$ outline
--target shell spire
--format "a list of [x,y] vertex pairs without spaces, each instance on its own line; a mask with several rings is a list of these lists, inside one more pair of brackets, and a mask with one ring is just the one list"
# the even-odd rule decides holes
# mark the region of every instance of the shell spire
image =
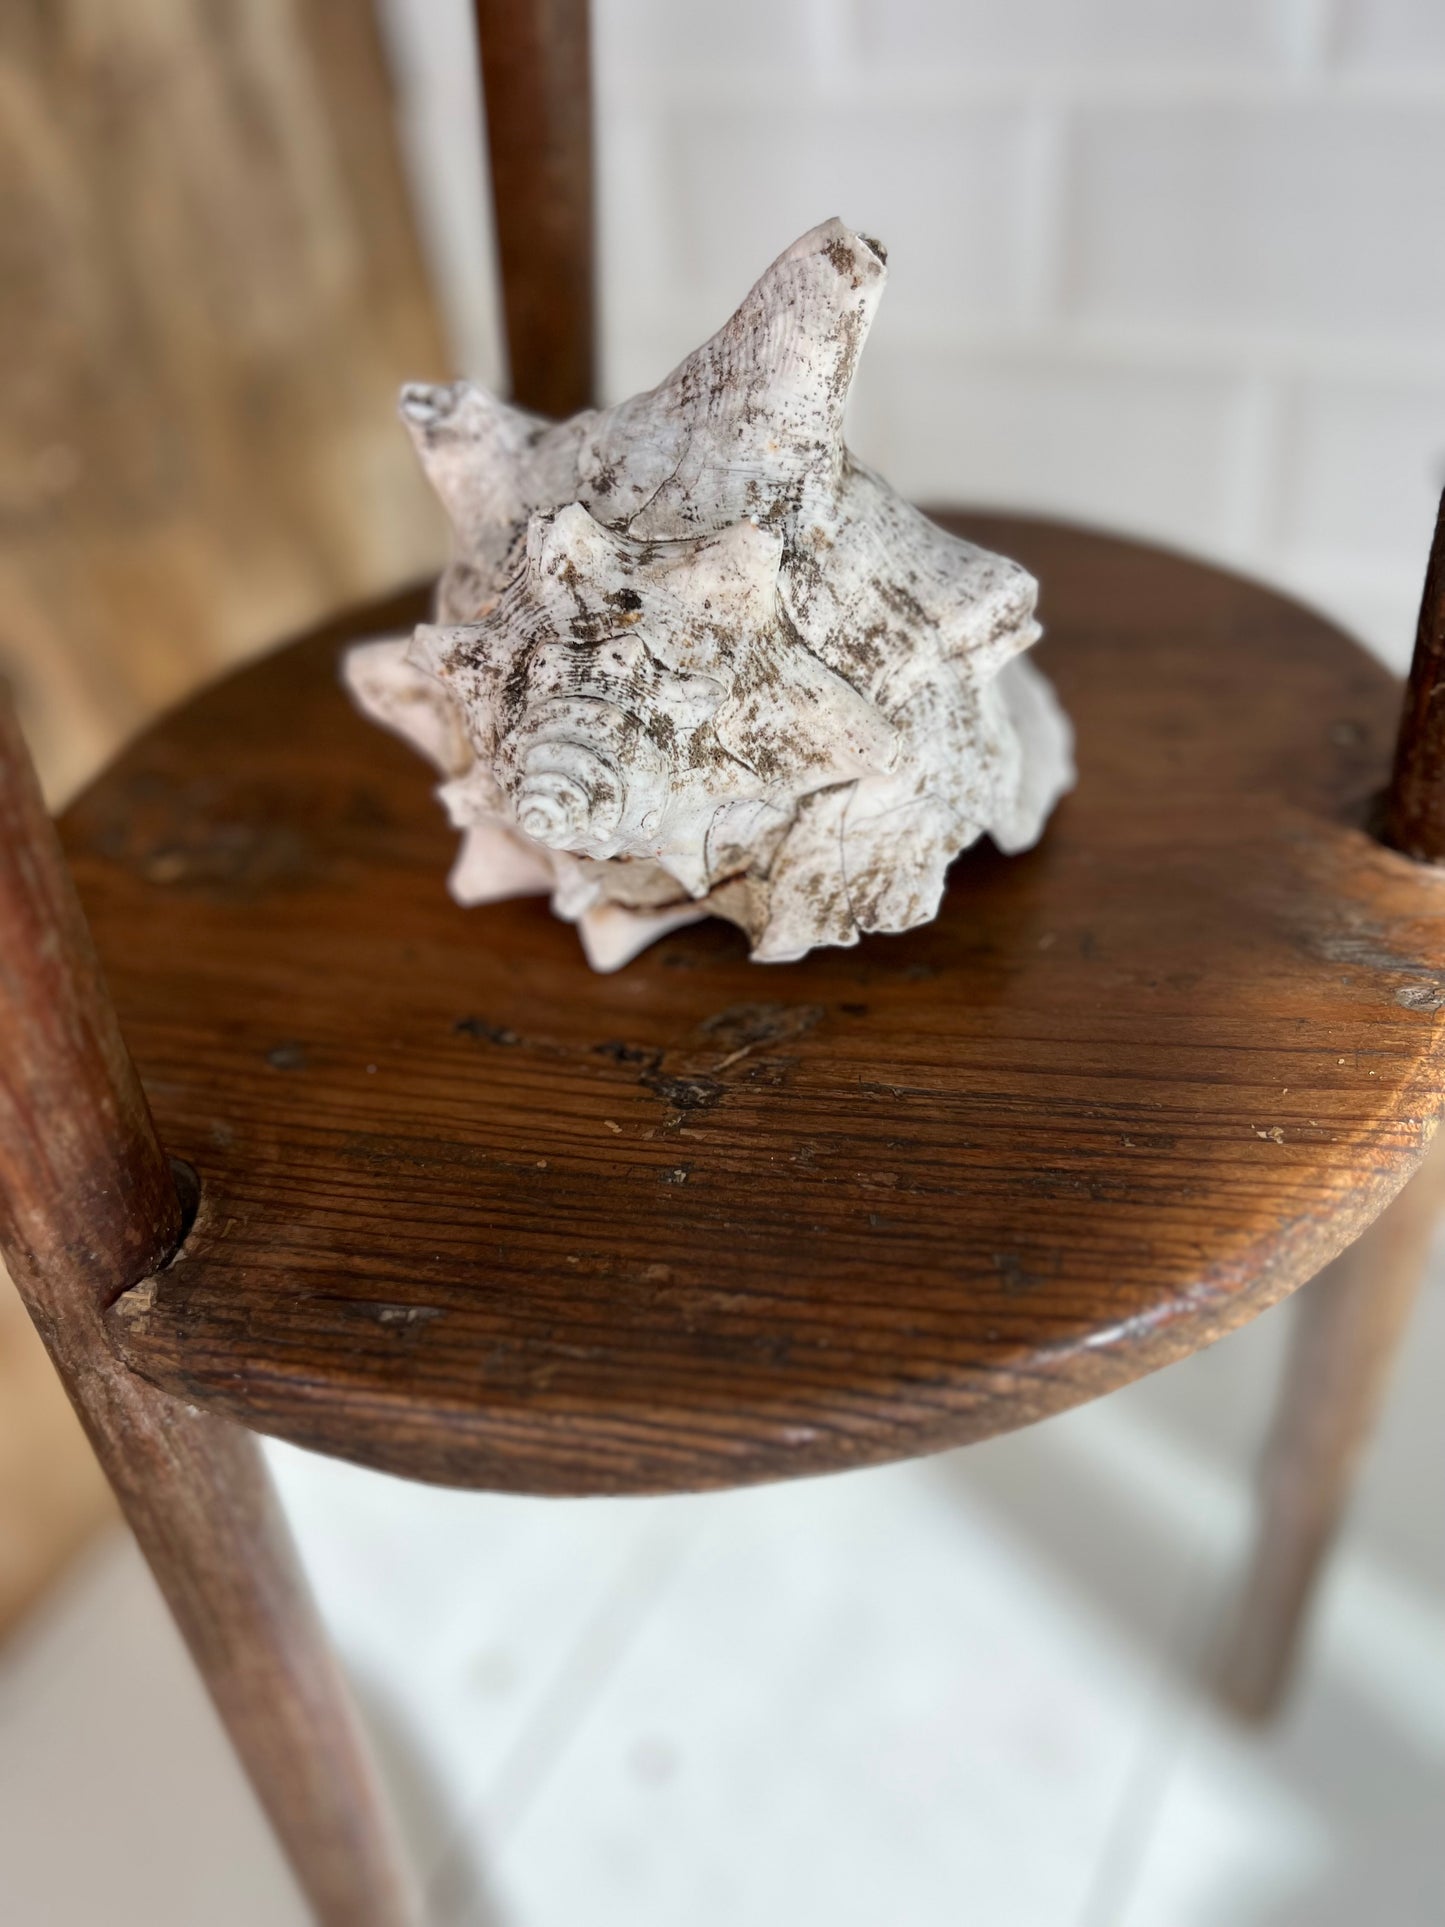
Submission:
[[727,323],[655,388],[613,408],[549,425],[464,384],[405,389],[401,411],[454,528],[455,554],[439,588],[436,625],[352,651],[345,676],[360,706],[428,754],[447,778],[441,795],[465,840],[450,886],[463,903],[550,889],[557,914],[578,922],[593,966],[613,969],[668,928],[713,913],[741,925],[758,960],[781,961],[876,930],[902,930],[935,915],[952,857],[986,831],[1006,850],[1027,847],[1072,777],[1069,728],[1044,680],[1019,656],[1037,637],[1034,582],[1018,566],[944,533],[850,455],[842,434],[846,399],[887,274],[884,249],[833,220],[808,232],[772,264]]
[[771,265],[726,324],[656,388],[600,416],[583,443],[582,474],[595,514],[640,536],[670,534],[680,521],[701,531],[753,516],[771,526],[810,488],[835,483],[845,455],[842,432],[846,400],[887,275],[883,250],[833,219],[807,233]]

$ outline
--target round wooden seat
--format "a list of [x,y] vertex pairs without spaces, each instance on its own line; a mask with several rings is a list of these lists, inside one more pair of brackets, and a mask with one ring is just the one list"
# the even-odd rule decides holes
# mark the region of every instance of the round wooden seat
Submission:
[[67,813],[64,841],[164,1144],[200,1175],[199,1214],[176,1261],[117,1301],[108,1317],[124,1359],[155,1383],[261,1430],[410,1476],[530,1492],[683,1490],[829,1470],[928,1451],[1001,1431],[1101,1392],[1206,1343],[1314,1274],[1396,1191],[1418,1160],[1438,1105],[1445,976],[1445,881],[1376,844],[1363,825],[1387,773],[1399,687],[1329,623],[1255,585],[1159,551],[1046,523],[977,515],[944,519],[1037,572],[1047,635],[1037,654],[1077,723],[1081,780],[1033,854],[1008,861],[982,846],[960,858],[936,924],[776,968],[751,965],[733,928],[712,922],[673,935],[613,978],[588,972],[575,933],[535,900],[463,912],[443,889],[455,844],[418,758],[353,712],[336,680],[341,642],[420,617],[423,594],[360,615],[232,676],[150,731]]

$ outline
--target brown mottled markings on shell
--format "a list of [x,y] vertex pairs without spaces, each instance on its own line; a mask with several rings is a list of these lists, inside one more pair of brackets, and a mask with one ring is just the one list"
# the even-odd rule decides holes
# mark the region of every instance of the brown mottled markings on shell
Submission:
[[[778,625],[781,633],[805,628],[811,653],[883,714],[900,719],[898,766],[888,780],[917,788],[908,755],[926,757],[926,745],[907,741],[911,717],[925,736],[934,729],[932,710],[966,703],[959,676],[926,675],[924,658],[940,646],[933,612],[968,578],[992,599],[992,637],[1026,618],[1025,597],[1008,595],[1007,570],[976,554],[959,575],[957,551],[933,553],[945,539],[897,501],[845,448],[833,422],[881,279],[864,242],[832,222],[789,251],[716,338],[655,391],[582,425],[528,430],[536,466],[512,477],[513,495],[544,514],[576,498],[622,535],[654,503],[654,523],[669,539],[660,552],[674,559],[691,533],[747,514],[784,534],[780,603],[798,622]],[[792,709],[768,728],[767,701],[789,687],[788,658],[773,635],[762,648],[735,622],[717,625],[710,636],[678,641],[700,669],[710,655],[726,667],[741,758],[679,726],[669,747],[653,713],[672,700],[655,669],[609,658],[596,672],[625,686],[623,739],[680,759],[679,782],[700,758],[711,771],[805,762],[804,735],[826,701],[815,680],[797,693]],[[612,588],[578,600],[570,637],[580,651],[611,641],[620,627],[615,576],[629,576],[651,550],[623,542],[615,558]],[[790,393],[781,411],[772,410],[769,338],[814,358],[812,396]],[[759,473],[735,473],[725,508],[688,492],[689,453],[699,457],[699,474],[721,473],[754,442],[761,451]],[[880,594],[878,547],[907,531],[925,550],[895,556]],[[490,674],[479,675],[478,697],[493,703],[509,649],[499,642]],[[545,624],[530,614],[518,622],[512,647],[526,651],[546,636]],[[632,611],[644,632],[674,619],[670,607]],[[974,726],[954,708],[949,740],[961,752]],[[978,638],[977,624],[959,623],[955,648],[965,658]],[[974,765],[978,780],[1001,756],[987,744]],[[572,671],[572,687],[590,692],[586,666]],[[918,659],[912,671],[896,674],[888,658]],[[638,450],[640,474],[629,484],[630,449]],[[581,472],[589,457],[598,463],[589,481]],[[727,795],[708,783],[701,794]],[[551,687],[539,678],[536,700]]]

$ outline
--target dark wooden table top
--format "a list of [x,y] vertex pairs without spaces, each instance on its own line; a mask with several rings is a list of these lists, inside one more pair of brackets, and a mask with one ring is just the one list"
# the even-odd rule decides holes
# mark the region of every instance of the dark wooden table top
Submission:
[[455,845],[419,759],[352,711],[336,683],[340,644],[421,615],[421,593],[356,617],[240,672],[150,731],[67,813],[63,835],[165,1144],[201,1175],[200,1212],[177,1261],[114,1305],[109,1323],[127,1361],[164,1388],[299,1443],[421,1478],[530,1492],[684,1490],[811,1473],[917,1454],[1003,1431],[1100,1393],[1211,1341],[1303,1281],[1365,1225],[1416,1165],[1439,1105],[1445,970],[1445,879],[1381,848],[1362,826],[1388,768],[1399,686],[1329,623],[1251,583],[1157,550],[1045,523],[978,514],[951,520],[1039,574],[1047,636],[1038,653],[1078,726],[1081,779],[1036,852],[1008,861],[983,846],[960,858],[935,925],[780,967],[750,965],[738,932],[715,922],[674,934],[615,977],[590,974],[574,933],[537,900],[462,911],[443,889]]

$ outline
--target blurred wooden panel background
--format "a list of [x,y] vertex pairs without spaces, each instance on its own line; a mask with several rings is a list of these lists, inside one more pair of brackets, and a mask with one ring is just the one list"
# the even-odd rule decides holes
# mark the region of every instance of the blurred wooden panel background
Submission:
[[442,530],[394,416],[399,381],[449,371],[408,208],[377,24],[363,0],[10,0],[0,12],[0,490],[0,668],[15,682],[51,794],[66,793],[130,730],[219,667],[342,603],[429,568],[439,556]]
[[[421,263],[396,143],[388,76],[368,0],[4,0],[0,25],[0,670],[13,681],[50,796],[64,797],[132,730],[222,667],[343,604],[434,567],[444,531],[394,415],[401,380],[446,375],[450,365]],[[108,1512],[107,1496],[42,1353],[0,1272],[0,1630]]]

